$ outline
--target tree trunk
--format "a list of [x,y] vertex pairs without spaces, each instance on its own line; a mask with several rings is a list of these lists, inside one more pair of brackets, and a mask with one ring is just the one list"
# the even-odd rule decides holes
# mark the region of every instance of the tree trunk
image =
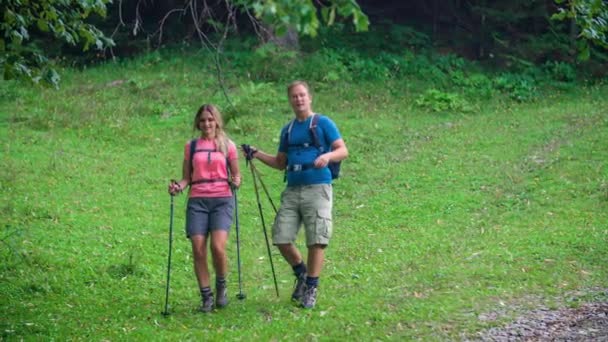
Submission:
[[579,33],[575,18],[571,18],[570,21],[570,28],[569,37],[570,47],[569,51],[570,57],[575,58],[578,50],[577,47],[577,37]]
[[433,28],[433,41],[436,41],[438,37],[438,20],[439,15],[438,0],[433,0],[433,11],[432,18],[433,24],[432,22]]

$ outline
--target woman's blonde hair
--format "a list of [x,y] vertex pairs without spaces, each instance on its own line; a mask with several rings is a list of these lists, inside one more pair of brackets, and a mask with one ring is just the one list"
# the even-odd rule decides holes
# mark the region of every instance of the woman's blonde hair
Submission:
[[198,110],[194,119],[193,126],[194,131],[199,130],[199,123],[204,112],[210,113],[214,119],[216,123],[215,139],[215,143],[218,150],[226,156],[228,155],[228,137],[224,130],[224,122],[221,114],[218,108],[211,104],[204,104]]

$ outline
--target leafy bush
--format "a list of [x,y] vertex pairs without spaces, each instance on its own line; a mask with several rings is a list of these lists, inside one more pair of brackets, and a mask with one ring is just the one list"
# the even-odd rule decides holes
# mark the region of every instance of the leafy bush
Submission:
[[514,99],[520,102],[530,101],[537,97],[536,83],[535,79],[530,76],[523,74],[505,73],[496,78],[494,82],[496,89],[508,94],[510,98]]
[[343,57],[337,50],[327,49],[322,49],[306,57],[306,63],[299,63],[295,72],[294,77],[297,78],[306,79],[310,81],[333,82],[341,80],[351,80],[351,75],[347,67],[343,61]]
[[2,80],[0,83],[0,103],[6,101],[12,101],[19,97],[24,92],[22,88],[18,86],[16,81],[12,80]]
[[433,58],[433,64],[442,71],[449,72],[457,70],[462,70],[466,65],[465,60],[461,57],[457,56],[453,54],[447,54],[445,55],[438,55]]
[[359,80],[385,80],[389,78],[390,74],[389,70],[386,66],[372,58],[367,58],[352,54],[348,64],[348,68],[353,75],[353,78]]
[[224,120],[227,125],[233,118],[237,118],[262,112],[267,112],[272,111],[273,108],[281,108],[281,106],[285,101],[286,95],[279,94],[276,88],[273,84],[264,82],[256,83],[252,81],[240,84],[238,92],[239,93],[232,98],[232,106],[228,107],[224,110]]
[[239,62],[243,64],[242,67],[249,72],[249,76],[252,80],[259,81],[277,81],[286,79],[292,77],[294,69],[298,61],[298,55],[295,51],[285,50],[275,44],[268,43],[255,49],[253,54],[248,54],[249,58],[241,54]]
[[395,78],[400,76],[401,71],[403,67],[403,61],[396,55],[384,52],[380,52],[376,58],[377,62],[381,64],[386,68],[388,78]]
[[574,82],[576,79],[576,71],[574,67],[570,64],[565,62],[553,61],[547,61],[542,68],[545,72],[552,80],[562,82]]
[[473,110],[469,103],[458,94],[445,92],[435,89],[429,89],[415,100],[416,105],[422,108],[430,110],[433,112],[469,112]]
[[422,77],[427,80],[438,83],[446,84],[446,74],[433,63],[430,58],[423,54],[415,54],[410,51],[406,51],[401,58],[397,58],[400,62],[400,76],[407,76]]
[[429,36],[408,26],[396,25],[390,25],[388,31],[388,37],[393,44],[391,45],[399,47],[407,46],[411,48],[423,48],[431,46],[431,40]]
[[450,73],[449,77],[452,83],[457,86],[462,88],[465,95],[471,97],[487,99],[491,97],[494,93],[494,87],[491,79],[484,75],[485,74],[475,73],[468,76],[462,71],[458,70]]
[[371,57],[375,55],[380,51],[396,54],[398,54],[407,49],[420,49],[432,46],[431,40],[429,36],[408,26],[396,25],[389,22],[380,22],[372,26],[369,31],[354,34],[353,30],[342,23],[336,23],[329,27],[320,27],[317,39],[312,40],[305,37],[301,40],[305,49],[316,49],[323,47],[348,48],[366,53]]
[[[325,60],[329,61],[329,65],[320,68],[332,74],[330,80],[339,77],[345,77],[346,79],[361,80],[385,80],[389,78],[391,74],[388,67],[384,65],[383,61],[376,58],[364,56],[353,50],[338,49],[334,50],[324,50],[323,55],[312,58],[314,59],[319,58],[319,63]],[[319,71],[315,71],[312,75],[318,75]],[[308,64],[308,59],[306,61],[301,64]],[[308,74],[305,74],[306,78],[310,78]],[[336,69],[327,69],[332,66]],[[325,75],[321,78],[327,78]]]
[[96,27],[86,22],[88,17],[96,14],[105,18],[108,0],[90,1],[52,1],[48,0],[26,1],[11,0],[2,2],[2,12],[3,22],[0,26],[0,34],[2,38],[0,45],[0,65],[3,70],[3,79],[22,79],[37,83],[58,87],[60,78],[49,59],[48,51],[64,44],[75,46],[82,45],[82,51],[86,51],[93,47],[99,50],[115,45],[113,41],[107,37]]

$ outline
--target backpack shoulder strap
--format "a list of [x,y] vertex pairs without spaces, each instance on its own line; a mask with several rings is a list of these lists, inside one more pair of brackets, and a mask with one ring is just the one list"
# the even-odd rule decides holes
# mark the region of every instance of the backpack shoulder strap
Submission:
[[320,115],[315,114],[314,113],[310,123],[309,129],[312,137],[312,141],[316,148],[320,150],[322,154],[324,151],[324,149],[320,142],[317,132],[318,120],[319,122]]
[[285,135],[285,145],[288,146],[289,146],[289,140],[290,134],[292,130],[293,126],[295,122],[295,119],[292,119],[290,122]]
[[[288,152],[289,148],[289,140],[291,131],[295,122],[295,119],[292,119],[290,122],[288,127],[284,136],[284,145]],[[283,181],[286,182],[287,178],[287,168],[286,166],[284,173],[284,177]],[[288,166],[289,162],[286,158],[286,163]]]
[[228,160],[229,151],[231,144],[233,144],[230,139],[225,138],[227,139],[225,139],[226,152],[224,156],[225,158],[226,175],[227,175],[229,181],[231,178],[231,171],[229,165],[229,158]]
[[190,180],[192,183],[193,167],[193,157],[196,152],[196,147],[198,140],[198,138],[195,138],[191,140],[190,145],[190,154],[189,158],[190,174]]
[[309,126],[309,128],[317,127],[320,115],[313,113],[312,116]]

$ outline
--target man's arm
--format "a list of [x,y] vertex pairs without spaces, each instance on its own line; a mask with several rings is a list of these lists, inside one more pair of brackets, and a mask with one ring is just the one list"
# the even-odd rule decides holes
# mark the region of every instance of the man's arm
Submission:
[[348,151],[343,139],[340,138],[334,141],[331,145],[331,152],[324,153],[317,158],[314,162],[315,167],[320,168],[324,167],[330,162],[337,162],[346,159],[348,156]]
[[287,158],[285,153],[281,152],[277,152],[276,156],[271,155],[264,152],[260,150],[253,153],[253,157],[261,161],[265,164],[273,168],[280,170],[284,170],[286,166]]

